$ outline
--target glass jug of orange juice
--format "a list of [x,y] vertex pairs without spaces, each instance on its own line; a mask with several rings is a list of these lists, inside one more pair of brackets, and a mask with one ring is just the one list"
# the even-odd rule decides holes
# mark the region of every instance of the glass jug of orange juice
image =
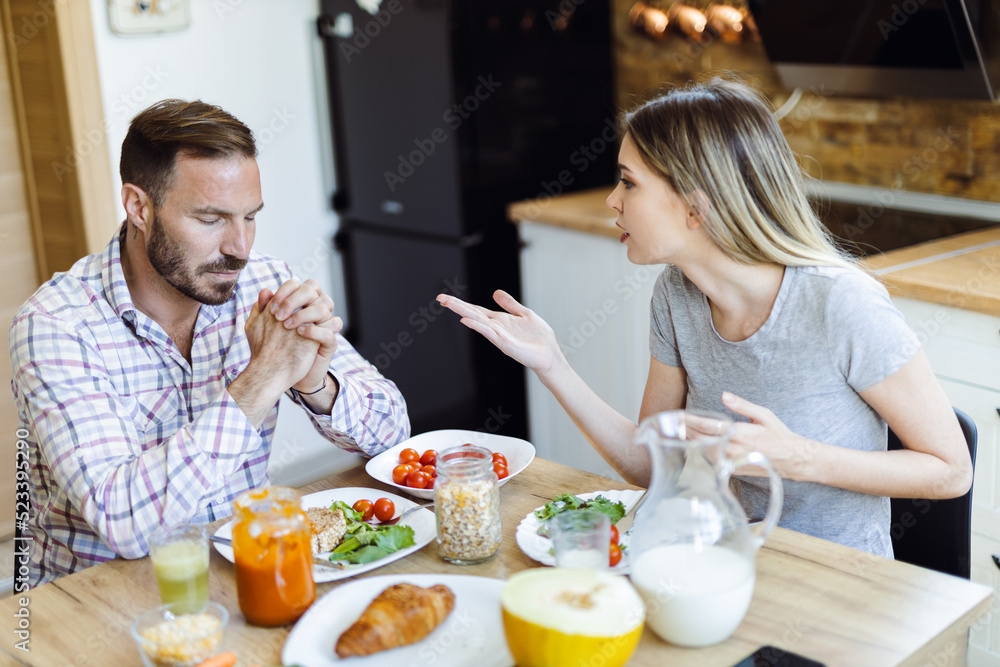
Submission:
[[233,531],[233,543],[237,590],[240,608],[249,623],[261,626],[278,626],[297,620],[314,601],[315,596],[310,539],[311,525],[301,506],[299,492],[287,487],[270,487],[243,492],[234,502],[235,525]]

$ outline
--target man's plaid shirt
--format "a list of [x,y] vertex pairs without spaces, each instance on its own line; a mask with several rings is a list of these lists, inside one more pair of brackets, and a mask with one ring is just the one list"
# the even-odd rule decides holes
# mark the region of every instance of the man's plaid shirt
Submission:
[[[103,252],[84,258],[40,287],[15,316],[9,336],[13,375],[12,388],[22,427],[29,431],[32,494],[29,526],[18,526],[20,535],[33,537],[30,581],[33,586],[115,557],[138,558],[148,553],[147,540],[157,526],[208,522],[232,514],[232,500],[245,490],[266,485],[268,459],[278,411],[277,403],[258,431],[253,427],[226,389],[248,364],[251,355],[243,327],[261,289],[275,289],[293,276],[287,264],[253,253],[241,274],[234,297],[222,306],[202,305],[196,322],[189,363],[159,325],[134,307],[121,268],[119,234]],[[343,449],[373,456],[410,435],[406,406],[398,390],[341,337],[330,371],[341,387],[330,416],[316,415],[303,406],[319,433]]]

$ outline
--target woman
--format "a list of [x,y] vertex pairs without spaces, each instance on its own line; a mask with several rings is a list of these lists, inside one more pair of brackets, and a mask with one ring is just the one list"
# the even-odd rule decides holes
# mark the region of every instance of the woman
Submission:
[[[780,525],[891,558],[888,497],[948,498],[964,494],[971,486],[972,468],[967,446],[949,403],[916,339],[882,287],[836,249],[805,197],[802,173],[766,102],[745,85],[718,79],[668,93],[625,115],[620,158],[621,180],[606,202],[616,210],[629,260],[638,264],[670,264],[657,280],[651,305],[650,368],[639,417],[683,407],[730,412],[738,419],[727,454],[735,458],[753,450],[764,452],[785,480],[785,504]],[[651,474],[648,454],[631,443],[637,425],[605,404],[570,367],[547,323],[505,293],[497,290],[494,300],[507,312],[494,312],[443,294],[438,300],[507,354],[533,370],[609,464],[628,481],[646,487]],[[734,480],[733,488],[751,519],[761,517],[767,502],[767,481],[751,472]],[[886,422],[899,436],[906,449],[886,452]]]

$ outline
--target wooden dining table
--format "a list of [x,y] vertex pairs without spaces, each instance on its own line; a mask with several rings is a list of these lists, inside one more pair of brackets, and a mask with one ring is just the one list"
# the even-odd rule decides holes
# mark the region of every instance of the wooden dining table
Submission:
[[[947,575],[871,555],[830,542],[779,528],[774,531],[758,553],[756,586],[748,614],[732,636],[721,644],[701,649],[680,648],[664,642],[647,627],[629,665],[662,666],[732,667],[761,646],[769,645],[834,666],[943,665],[964,664],[969,628],[987,622],[995,604],[992,588]],[[130,633],[130,624],[141,613],[161,603],[152,566],[148,558],[136,560],[115,559],[0,601],[0,616],[11,622],[20,609],[27,608],[30,638],[25,652],[15,645],[23,640],[11,632],[0,633],[0,664],[48,667],[59,665],[89,666],[136,665],[141,661]],[[458,574],[503,579],[523,569],[542,566],[521,552],[515,541],[516,526],[528,513],[558,494],[636,488],[614,480],[538,458],[500,489],[504,541],[497,557],[476,565],[452,565],[438,558],[434,541],[410,555],[359,577],[389,574]],[[248,625],[239,610],[233,565],[212,549],[210,569],[210,597],[231,612],[224,644],[239,656],[239,667],[280,665],[282,648],[292,626],[262,628]],[[399,490],[373,480],[360,465],[302,488],[303,494],[340,487],[369,487],[379,492]],[[317,585],[317,598],[338,586],[357,578]]]

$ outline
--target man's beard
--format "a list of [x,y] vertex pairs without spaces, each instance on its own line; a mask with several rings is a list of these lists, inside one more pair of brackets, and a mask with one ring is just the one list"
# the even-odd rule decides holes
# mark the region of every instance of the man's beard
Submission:
[[148,259],[153,267],[167,283],[186,296],[206,305],[221,305],[230,300],[234,294],[238,279],[226,283],[203,286],[198,286],[198,279],[210,272],[240,271],[246,265],[247,260],[223,254],[222,259],[214,263],[201,265],[192,271],[187,269],[187,255],[181,246],[167,236],[158,217],[154,215],[153,226],[146,244]]

